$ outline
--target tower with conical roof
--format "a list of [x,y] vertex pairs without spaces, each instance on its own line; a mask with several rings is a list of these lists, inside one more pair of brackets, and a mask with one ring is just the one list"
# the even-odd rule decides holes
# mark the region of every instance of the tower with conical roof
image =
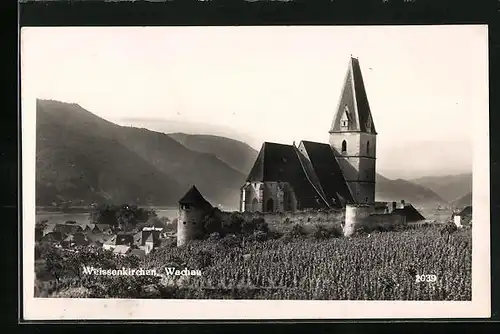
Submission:
[[197,239],[203,237],[203,227],[204,219],[208,212],[212,209],[212,205],[207,201],[205,199],[194,185],[193,185],[183,197],[179,201],[179,208],[177,226],[177,246],[181,246],[188,242],[188,241]]
[[376,132],[364,84],[358,59],[351,57],[349,63],[339,102],[329,133],[329,143],[334,151],[344,176],[356,203],[373,204],[375,200],[376,146]]

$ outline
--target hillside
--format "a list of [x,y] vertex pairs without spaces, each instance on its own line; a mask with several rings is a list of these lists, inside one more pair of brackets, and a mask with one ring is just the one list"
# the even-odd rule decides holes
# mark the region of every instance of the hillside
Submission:
[[472,192],[470,192],[465,195],[459,198],[452,202],[452,206],[455,208],[463,208],[467,206],[471,206],[472,204]]
[[243,142],[223,137],[211,135],[193,135],[181,133],[173,133],[168,135],[173,138],[183,145],[191,150],[201,152],[214,154],[217,157],[235,169],[246,175],[251,169],[258,154],[256,150]]
[[165,134],[137,128],[120,126],[102,119],[79,106],[55,101],[39,100],[37,104],[37,205],[49,205],[55,200],[65,200],[89,202],[98,201],[120,202],[161,205],[176,205],[177,200],[194,183],[212,204],[222,204],[228,206],[236,206],[239,198],[239,188],[244,180],[245,176],[211,154],[192,151]]
[[465,196],[472,191],[472,173],[467,173],[463,174],[442,176],[432,176],[419,178],[411,181],[428,188],[432,190],[444,199],[449,202],[454,201],[461,197]]
[[378,174],[376,175],[376,201],[397,201],[404,200],[413,204],[420,205],[426,205],[430,204],[434,205],[447,203],[446,201],[433,191],[430,189],[403,179],[390,180]]

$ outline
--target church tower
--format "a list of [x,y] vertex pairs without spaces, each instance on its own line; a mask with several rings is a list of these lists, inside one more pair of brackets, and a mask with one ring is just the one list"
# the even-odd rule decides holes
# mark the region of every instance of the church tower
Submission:
[[347,71],[338,106],[329,133],[329,143],[334,151],[347,183],[356,202],[362,204],[373,204],[375,200],[376,146],[376,132],[365,89],[358,59],[351,57]]

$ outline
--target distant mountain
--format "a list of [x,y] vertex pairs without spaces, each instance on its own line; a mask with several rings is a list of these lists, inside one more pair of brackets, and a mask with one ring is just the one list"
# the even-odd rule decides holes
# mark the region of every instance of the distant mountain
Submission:
[[96,116],[78,105],[46,100],[37,100],[37,158],[36,175],[37,205],[50,205],[53,201],[94,202],[132,203],[158,205],[176,205],[178,199],[194,184],[214,204],[237,207],[239,196],[239,189],[246,176],[232,168],[212,154],[192,151],[165,134],[143,129],[119,126]]
[[419,205],[432,204],[443,204],[447,202],[433,191],[430,189],[403,179],[389,180],[391,179],[386,178],[379,174],[376,174],[376,201],[397,201],[404,200],[410,203]]
[[455,208],[459,208],[459,209],[463,208],[467,206],[471,206],[472,204],[472,192],[470,192],[465,195],[459,198],[452,202],[452,206]]
[[189,121],[183,118],[175,119],[149,118],[131,117],[126,117],[124,118],[117,118],[112,121],[117,124],[125,126],[131,126],[141,128],[146,128],[150,130],[169,134],[176,133],[192,135],[199,135],[203,134],[221,137],[228,138],[248,144],[253,147],[260,147],[262,143],[261,141],[241,131],[237,131],[229,126],[223,125],[218,125]]
[[464,173],[464,174],[441,176],[433,176],[423,177],[416,179],[412,180],[412,182],[426,187],[432,190],[439,195],[444,199],[449,202],[454,201],[472,192],[472,173]]
[[211,135],[193,135],[182,133],[173,133],[168,135],[173,138],[183,145],[191,150],[200,152],[213,154],[230,166],[246,175],[251,169],[259,152],[257,151],[245,143],[235,140],[229,138]]

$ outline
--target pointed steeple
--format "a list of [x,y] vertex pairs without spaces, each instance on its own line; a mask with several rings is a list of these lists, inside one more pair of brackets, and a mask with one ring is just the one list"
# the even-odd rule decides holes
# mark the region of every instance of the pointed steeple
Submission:
[[358,59],[351,56],[348,67],[338,106],[329,132],[362,132],[376,134],[376,132],[372,117],[364,84]]

